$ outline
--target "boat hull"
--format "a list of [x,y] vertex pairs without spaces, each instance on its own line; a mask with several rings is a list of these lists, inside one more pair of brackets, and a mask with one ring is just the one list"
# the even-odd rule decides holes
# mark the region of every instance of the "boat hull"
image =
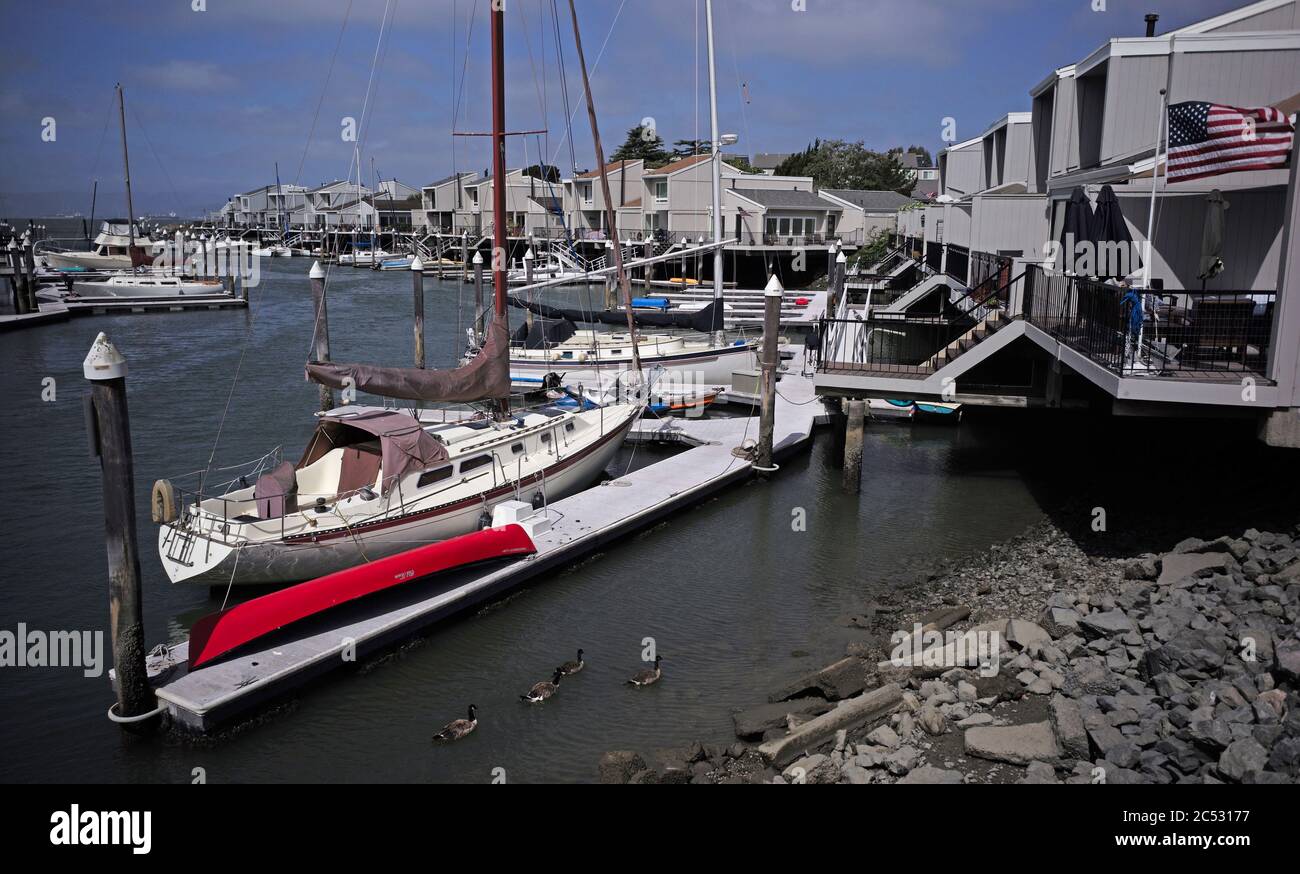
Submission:
[[159,527],[159,555],[171,582],[209,586],[286,584],[308,580],[411,549],[419,545],[437,542],[479,530],[481,516],[503,501],[521,499],[528,502],[544,485],[546,498],[551,502],[580,491],[598,478],[610,462],[637,418],[632,416],[618,428],[584,450],[566,458],[517,484],[509,481],[482,494],[445,506],[369,523],[360,523],[322,533],[284,540],[245,543],[238,548],[197,534],[186,564],[168,557],[174,549],[171,539],[180,535],[172,524]]
[[171,297],[217,295],[225,292],[220,282],[205,283],[191,282],[164,285],[130,284],[117,284],[106,282],[72,282],[72,291],[81,299],[106,298],[167,298]]
[[[684,383],[699,386],[715,386],[732,385],[734,372],[758,369],[757,353],[750,346],[738,346],[725,349],[660,356],[647,356],[642,358],[643,370],[653,377],[661,368],[670,374],[669,381],[680,385]],[[512,358],[510,362],[511,377],[517,388],[535,388],[548,373],[560,374],[565,384],[595,386],[609,383],[628,368],[621,363],[604,363],[599,366],[588,362],[554,361],[540,361]]]
[[125,255],[102,255],[90,252],[48,252],[43,255],[47,264],[50,268],[84,268],[92,270],[130,270],[134,267],[129,256]]

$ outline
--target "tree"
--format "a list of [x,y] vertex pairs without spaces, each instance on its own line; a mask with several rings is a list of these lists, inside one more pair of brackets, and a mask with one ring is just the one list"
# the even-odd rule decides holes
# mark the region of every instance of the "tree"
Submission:
[[624,142],[610,157],[610,161],[643,160],[647,168],[658,167],[668,163],[673,159],[673,155],[665,150],[662,138],[651,128],[644,128],[639,125],[629,130]]
[[711,144],[706,140],[683,139],[675,141],[673,151],[673,156],[678,159],[690,157],[701,154],[706,154],[711,152]]
[[776,170],[777,175],[811,176],[818,188],[881,190],[892,190],[909,196],[916,183],[905,170],[896,154],[874,152],[866,148],[863,142],[852,143],[841,140],[817,140],[803,151],[790,156]]

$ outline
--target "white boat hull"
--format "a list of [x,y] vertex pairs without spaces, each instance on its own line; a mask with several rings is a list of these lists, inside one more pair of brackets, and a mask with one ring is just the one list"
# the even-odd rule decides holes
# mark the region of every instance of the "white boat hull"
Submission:
[[185,563],[168,557],[177,551],[172,539],[179,535],[171,524],[159,527],[159,555],[171,582],[212,586],[284,584],[311,579],[382,557],[478,530],[481,515],[505,500],[529,500],[544,487],[546,500],[555,501],[592,485],[610,463],[637,417],[633,416],[592,445],[517,483],[507,481],[489,491],[429,511],[417,510],[401,517],[328,531],[316,537],[245,543],[237,548],[219,540],[197,536]]
[[[699,386],[730,386],[735,372],[755,370],[758,366],[757,355],[752,346],[737,346],[704,351],[660,356],[643,354],[641,361],[644,373],[649,377],[665,372],[669,374],[671,381]],[[517,387],[534,387],[549,373],[559,374],[565,384],[593,386],[610,383],[628,368],[622,363],[575,362],[562,360],[531,360],[512,357],[510,362],[511,375]]]
[[90,270],[104,271],[115,270],[129,270],[133,267],[130,257],[126,255],[102,255],[91,252],[47,252],[43,256],[48,266],[55,269],[66,268],[84,268]]

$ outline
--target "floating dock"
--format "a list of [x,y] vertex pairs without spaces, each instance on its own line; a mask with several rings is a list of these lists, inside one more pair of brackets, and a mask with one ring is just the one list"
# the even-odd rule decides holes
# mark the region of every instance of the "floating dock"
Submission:
[[[576,561],[613,540],[653,524],[672,513],[698,503],[718,491],[755,475],[750,460],[732,450],[759,437],[757,408],[752,416],[723,419],[643,419],[635,426],[630,439],[641,442],[678,442],[692,447],[679,454],[554,503],[537,513],[548,515],[552,526],[534,537],[538,552],[526,559],[450,573],[347,605],[273,634],[242,653],[188,673],[188,641],[170,648],[175,667],[154,680],[156,698],[177,723],[197,732],[209,732],[231,718],[275,700],[312,679],[343,665],[350,649],[359,659],[406,639],[431,624]],[[774,453],[779,458],[805,447],[825,414],[814,393],[812,380],[802,376],[801,348],[777,384]]]
[[11,330],[62,321],[74,316],[131,313],[183,312],[201,310],[247,309],[248,303],[246,299],[229,295],[197,295],[156,298],[90,298],[57,302],[39,302],[39,311],[20,315],[0,315],[0,331]]

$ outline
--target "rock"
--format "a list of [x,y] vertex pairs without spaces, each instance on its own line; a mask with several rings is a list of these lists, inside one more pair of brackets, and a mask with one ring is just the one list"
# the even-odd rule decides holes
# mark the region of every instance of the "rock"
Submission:
[[1300,640],[1293,639],[1278,642],[1275,647],[1275,657],[1278,671],[1284,678],[1289,680],[1293,683],[1300,683]]
[[835,782],[838,778],[838,769],[833,766],[829,757],[823,754],[813,754],[796,760],[782,772],[782,776],[790,783],[798,784],[803,783],[811,784],[816,783]]
[[848,783],[854,785],[859,785],[872,783],[874,779],[872,772],[855,764],[848,764],[841,770],[842,778]]
[[1047,721],[1023,725],[999,727],[995,726],[971,728],[965,731],[964,746],[966,754],[975,757],[1025,766],[1034,760],[1053,761],[1060,757],[1060,750],[1051,726]]
[[971,683],[963,680],[957,683],[957,692],[959,701],[967,703],[973,703],[978,699],[979,695],[977,688]]
[[1080,619],[1078,624],[1086,636],[1092,638],[1109,637],[1125,633],[1134,630],[1134,625],[1127,615],[1119,609],[1111,611],[1091,614]]
[[890,773],[896,776],[904,775],[914,768],[921,760],[921,753],[916,747],[905,745],[887,755],[883,763]]
[[1053,637],[1039,625],[1020,619],[1010,619],[1007,624],[1005,635],[1007,642],[1022,650],[1038,645],[1049,643]]
[[741,738],[758,738],[771,729],[785,729],[787,725],[787,716],[794,715],[807,718],[823,714],[833,708],[833,704],[819,698],[804,698],[772,704],[765,704],[735,713],[732,717],[736,735]]
[[871,667],[867,661],[854,657],[849,657],[798,679],[769,696],[769,701],[773,703],[784,701],[810,694],[818,694],[830,701],[840,701],[857,695],[865,689],[869,681]]
[[1213,752],[1217,752],[1226,749],[1234,740],[1229,724],[1221,719],[1205,719],[1192,722],[1187,727],[1188,739],[1202,747]]
[[901,739],[897,733],[887,725],[881,725],[866,735],[865,740],[870,743],[885,747],[891,750],[897,748],[901,741]]
[[947,726],[945,717],[933,705],[927,704],[920,711],[918,718],[922,728],[930,735],[937,736],[946,732]]
[[1073,697],[1079,697],[1083,695],[1112,695],[1119,691],[1120,685],[1119,678],[1110,670],[1102,659],[1091,657],[1083,657],[1075,660],[1066,675],[1064,691]]
[[603,755],[598,766],[600,783],[605,784],[626,784],[634,774],[647,770],[646,763],[640,755],[632,751],[610,751]]
[[1054,638],[1059,638],[1078,631],[1080,616],[1078,612],[1071,608],[1049,607],[1039,617],[1039,621],[1046,631]]
[[1232,743],[1221,755],[1218,762],[1218,772],[1226,778],[1240,782],[1248,773],[1263,770],[1267,763],[1269,756],[1268,751],[1253,738],[1243,738]]
[[1023,685],[1011,678],[1002,674],[998,674],[990,677],[979,676],[971,681],[976,688],[980,699],[994,698],[998,701],[1015,701],[1023,697]]
[[1196,577],[1215,570],[1223,571],[1227,566],[1230,558],[1227,553],[1194,553],[1180,554],[1170,553],[1162,557],[1160,574],[1157,580],[1157,585],[1164,586],[1175,584],[1189,577]]
[[1056,735],[1059,744],[1066,756],[1081,760],[1088,758],[1090,750],[1088,737],[1079,705],[1076,701],[1060,694],[1054,694],[1049,702],[1049,721]]
[[1026,776],[1017,782],[1023,784],[1059,784],[1053,765],[1043,762],[1035,761],[1028,764]]
[[957,727],[964,729],[988,725],[994,723],[994,718],[991,714],[985,713],[977,713],[960,720],[956,723]]
[[964,783],[964,777],[959,771],[939,768],[927,765],[910,771],[907,775],[898,781],[899,784],[920,784],[925,785],[960,784]]
[[766,761],[779,764],[787,762],[807,749],[815,749],[830,739],[839,729],[852,729],[859,725],[882,719],[898,706],[902,698],[902,690],[897,684],[891,684],[847,701],[842,702],[832,710],[810,720],[787,736],[766,741],[757,748]]

